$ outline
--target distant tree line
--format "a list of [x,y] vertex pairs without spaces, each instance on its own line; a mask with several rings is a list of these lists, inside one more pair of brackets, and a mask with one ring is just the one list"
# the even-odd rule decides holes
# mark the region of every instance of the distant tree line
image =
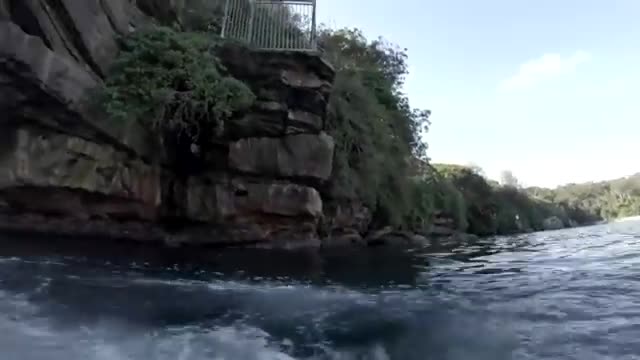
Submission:
[[534,187],[526,189],[527,193],[535,197],[564,206],[570,209],[580,209],[582,214],[572,214],[575,218],[585,214],[589,219],[608,220],[632,216],[640,215],[640,173],[628,177],[607,181],[576,184],[570,184],[553,189]]
[[456,220],[457,223],[468,223],[467,232],[482,235],[505,234],[541,230],[545,230],[545,220],[556,216],[565,227],[585,225],[618,218],[640,215],[640,174],[610,181],[566,185],[553,189],[535,187],[523,188],[511,171],[503,171],[500,183],[485,178],[478,167],[441,164],[437,164],[433,166],[441,176],[453,185],[450,196],[455,197],[462,195],[464,206],[462,210],[449,211],[449,216],[465,218]]
[[504,172],[500,183],[487,179],[479,168],[447,164],[437,164],[433,167],[451,184],[453,189],[461,194],[463,199],[463,210],[448,214],[452,216],[464,216],[464,220],[456,219],[457,223],[467,222],[466,232],[481,235],[490,235],[507,234],[545,230],[545,220],[556,216],[565,227],[575,226],[589,223],[598,220],[585,214],[581,209],[568,206],[534,196],[526,190],[521,188],[517,179],[511,172]]

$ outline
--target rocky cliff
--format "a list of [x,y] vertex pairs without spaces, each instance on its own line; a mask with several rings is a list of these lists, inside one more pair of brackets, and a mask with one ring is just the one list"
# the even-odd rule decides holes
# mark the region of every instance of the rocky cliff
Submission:
[[235,46],[225,47],[220,55],[228,70],[251,87],[258,99],[250,110],[225,123],[224,134],[210,150],[186,151],[160,143],[139,123],[113,121],[87,105],[94,90],[100,88],[111,64],[118,53],[118,38],[155,19],[175,16],[177,1],[129,0],[0,0],[0,202],[0,230],[22,231],[160,242],[172,245],[191,244],[222,246],[252,246],[290,248],[305,246],[320,246],[320,224],[332,223],[328,230],[351,228],[346,234],[358,238],[366,229],[370,215],[360,207],[333,204],[324,207],[321,192],[332,173],[333,139],[325,133],[325,114],[334,74],[332,68],[318,57],[310,54],[279,52],[258,52]]

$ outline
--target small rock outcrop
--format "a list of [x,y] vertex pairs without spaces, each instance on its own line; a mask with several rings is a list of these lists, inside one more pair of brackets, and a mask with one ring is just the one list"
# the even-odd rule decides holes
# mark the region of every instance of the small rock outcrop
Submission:
[[[121,212],[122,217],[127,210],[121,205],[126,201],[131,202],[133,210],[128,216],[134,219],[154,220],[161,204],[161,170],[138,159],[130,157],[112,147],[36,127],[23,126],[3,129],[1,135],[3,147],[0,158],[0,186],[8,203],[33,212],[48,209],[54,212],[56,207],[60,207],[58,213],[80,218],[105,217]],[[110,210],[108,205],[95,205],[84,203],[80,200],[81,196],[71,201],[47,201],[47,198],[55,198],[63,189],[65,193],[74,192],[95,198],[97,203],[105,204],[104,199],[111,198],[120,205]]]
[[565,228],[565,224],[563,222],[560,218],[556,216],[553,216],[548,218],[543,221],[543,228],[548,231],[551,230],[557,230]]
[[323,237],[323,246],[327,248],[357,245],[366,245],[367,243],[364,238],[369,229],[372,218],[372,214],[369,208],[365,206],[362,202],[354,199],[350,200],[342,199],[342,201],[330,200],[324,202],[324,215],[322,227]]
[[[332,174],[334,140],[324,132],[326,111],[334,74],[333,69],[316,55],[290,52],[258,52],[235,46],[224,47],[220,53],[221,60],[233,76],[249,85],[258,98],[252,108],[226,122],[223,135],[213,151],[202,159],[203,166],[193,171],[178,166],[184,160],[165,144],[160,144],[148,130],[136,122],[114,122],[87,105],[93,92],[101,87],[110,66],[118,54],[118,38],[153,20],[177,17],[181,1],[131,0],[0,0],[0,122],[0,230],[23,231],[162,242],[171,246],[184,245],[245,246],[289,248],[320,245],[320,227],[326,214],[320,190]],[[334,217],[336,227],[353,227],[360,234],[371,215],[341,208]]]

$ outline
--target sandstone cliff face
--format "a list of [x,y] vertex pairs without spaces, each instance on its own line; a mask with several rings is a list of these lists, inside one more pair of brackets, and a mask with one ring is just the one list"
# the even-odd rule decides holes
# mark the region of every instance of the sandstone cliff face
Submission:
[[320,246],[319,224],[324,215],[323,201],[318,191],[331,175],[334,144],[332,138],[323,132],[325,114],[334,73],[330,66],[311,54],[253,52],[235,47],[225,48],[220,57],[234,76],[246,82],[258,97],[249,113],[239,115],[227,123],[218,146],[197,159],[202,165],[197,171],[183,167],[176,171],[184,160],[171,148],[160,144],[138,123],[115,123],[86,105],[92,92],[100,86],[118,52],[117,38],[154,19],[175,16],[180,1],[134,0],[0,0],[0,152],[0,230],[31,231],[69,235],[85,235],[148,241],[161,241],[172,245],[189,244],[278,247]]

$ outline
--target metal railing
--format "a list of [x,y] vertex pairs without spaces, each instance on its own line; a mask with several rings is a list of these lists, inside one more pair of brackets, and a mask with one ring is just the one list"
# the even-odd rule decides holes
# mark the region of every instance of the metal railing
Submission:
[[282,50],[313,51],[317,49],[316,16],[316,0],[226,0],[224,11],[223,23],[221,33],[222,37],[233,38],[247,43],[259,49],[272,50]]

